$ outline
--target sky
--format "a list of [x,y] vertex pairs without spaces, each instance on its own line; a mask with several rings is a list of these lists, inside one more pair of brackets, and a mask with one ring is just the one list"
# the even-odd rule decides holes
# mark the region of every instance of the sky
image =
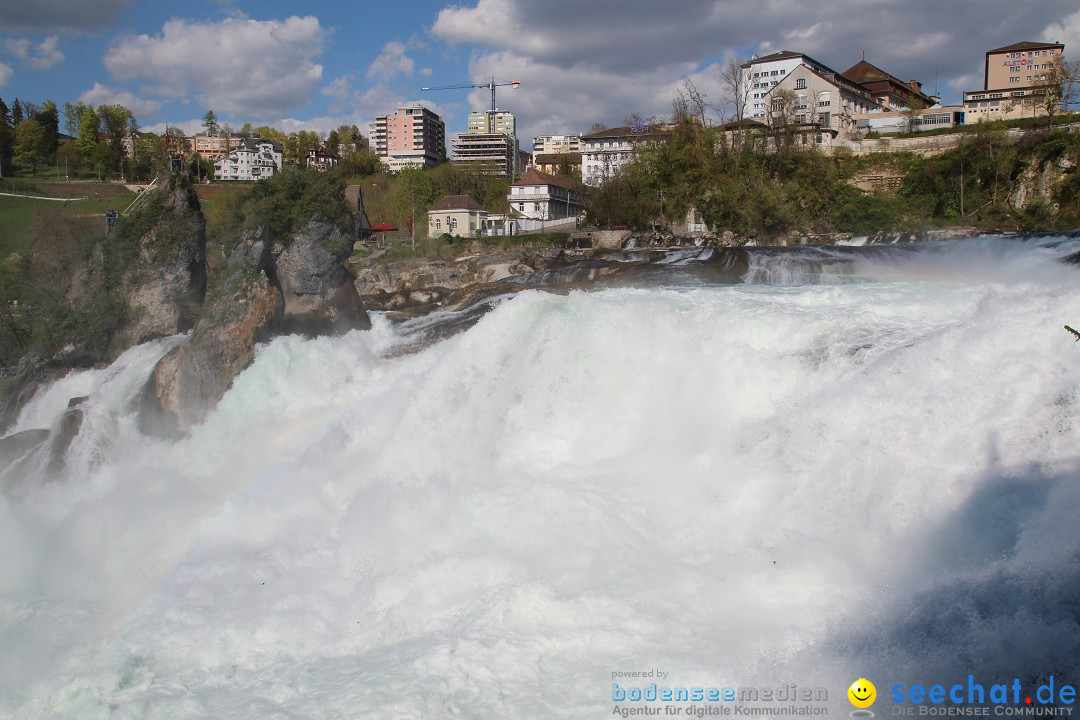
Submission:
[[422,91],[420,87],[520,80],[520,88],[498,88],[497,107],[515,113],[524,149],[535,135],[586,133],[594,123],[617,127],[635,113],[645,117],[670,115],[672,101],[688,80],[704,95],[715,118],[730,117],[720,72],[727,60],[783,50],[802,52],[841,72],[863,58],[904,80],[917,79],[947,102],[960,100],[964,90],[981,89],[985,51],[1024,40],[1064,41],[1066,59],[1080,58],[1080,4],[1075,0],[827,0],[664,0],[467,0],[459,5],[429,0],[395,3],[263,0],[4,0],[0,5],[0,95],[10,107],[15,100],[121,104],[132,110],[144,130],[161,132],[167,122],[194,134],[208,109],[232,127],[267,124],[289,132],[302,129],[326,132],[342,124],[356,124],[367,135],[370,121],[403,105],[423,104],[443,116],[449,136],[465,130],[468,112],[490,107],[490,92],[484,88]]

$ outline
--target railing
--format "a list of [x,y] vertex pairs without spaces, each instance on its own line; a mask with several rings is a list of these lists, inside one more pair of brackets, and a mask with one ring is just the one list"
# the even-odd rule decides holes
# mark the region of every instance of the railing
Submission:
[[17,374],[17,370],[14,368],[0,367],[0,379],[6,378],[13,377]]

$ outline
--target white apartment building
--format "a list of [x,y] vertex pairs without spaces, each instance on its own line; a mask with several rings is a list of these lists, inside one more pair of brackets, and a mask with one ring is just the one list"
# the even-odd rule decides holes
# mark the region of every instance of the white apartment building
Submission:
[[745,100],[742,117],[767,122],[770,102],[767,96],[787,75],[797,68],[804,65],[814,69],[820,73],[836,73],[825,65],[804,54],[785,50],[760,57],[756,56],[746,63],[741,64],[743,96]]
[[576,217],[584,213],[584,205],[580,194],[567,179],[553,176],[534,169],[529,171],[519,180],[511,185],[511,191],[507,198],[512,209],[529,219],[547,221]]
[[281,145],[273,140],[254,138],[243,138],[241,145],[229,154],[219,156],[215,161],[215,179],[220,180],[228,180],[232,181],[265,179],[281,171],[283,155]]
[[590,186],[599,186],[630,162],[639,146],[651,142],[662,141],[667,130],[665,126],[643,126],[620,127],[608,129],[585,135],[581,137],[582,159],[582,182]]

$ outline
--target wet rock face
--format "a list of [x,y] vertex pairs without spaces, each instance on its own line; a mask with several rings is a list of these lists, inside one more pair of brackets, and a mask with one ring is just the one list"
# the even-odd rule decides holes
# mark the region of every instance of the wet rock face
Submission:
[[253,361],[256,344],[283,334],[325,335],[370,328],[370,321],[348,271],[341,265],[352,246],[337,227],[316,219],[309,222],[284,243],[276,240],[261,226],[246,230],[230,257],[232,271],[192,332],[189,340],[163,357],[149,379],[140,404],[139,419],[141,429],[146,433],[166,437],[184,436],[213,408],[231,385],[233,378]]
[[235,290],[212,304],[207,315],[196,325],[189,340],[168,353],[158,362],[143,393],[138,415],[140,428],[148,434],[170,438],[186,435],[216,404],[231,385],[233,378],[253,361],[256,343],[270,339],[277,333],[282,311],[281,293],[260,274],[251,273],[245,281],[234,280]]
[[342,264],[351,253],[351,239],[344,235],[340,229],[328,223],[312,220],[293,236],[287,246],[274,245],[274,260],[272,269],[283,298],[283,331],[312,335],[340,334],[349,330],[370,328],[370,320],[364,310],[350,273]]
[[154,339],[184,332],[193,327],[199,315],[206,290],[206,236],[205,221],[193,191],[187,185],[177,185],[165,200],[167,211],[165,216],[140,238],[137,256],[133,264],[125,274],[125,297],[133,319],[119,334],[121,350]]

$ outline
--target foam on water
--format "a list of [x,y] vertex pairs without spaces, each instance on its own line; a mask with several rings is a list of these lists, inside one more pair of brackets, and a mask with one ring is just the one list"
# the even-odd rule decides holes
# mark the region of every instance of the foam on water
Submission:
[[[128,422],[114,422],[105,456],[18,498],[0,497],[0,602],[0,710],[21,718],[599,717],[611,715],[611,672],[662,668],[673,685],[823,685],[838,702],[855,677],[873,677],[881,693],[893,682],[945,682],[970,672],[1080,680],[1080,544],[1075,517],[1080,508],[1080,353],[1060,327],[1080,315],[1076,270],[1054,261],[1069,248],[985,239],[921,251],[859,256],[847,262],[860,282],[820,283],[778,273],[788,284],[606,290],[557,296],[528,290],[500,303],[469,330],[415,354],[395,357],[392,349],[408,340],[379,317],[372,331],[331,339],[281,338],[265,346],[204,424],[181,443],[147,440]],[[48,426],[71,394],[92,392],[87,408],[122,407],[149,367],[132,362],[111,385],[76,375],[29,405],[18,427]],[[96,411],[68,455],[94,453]]]

